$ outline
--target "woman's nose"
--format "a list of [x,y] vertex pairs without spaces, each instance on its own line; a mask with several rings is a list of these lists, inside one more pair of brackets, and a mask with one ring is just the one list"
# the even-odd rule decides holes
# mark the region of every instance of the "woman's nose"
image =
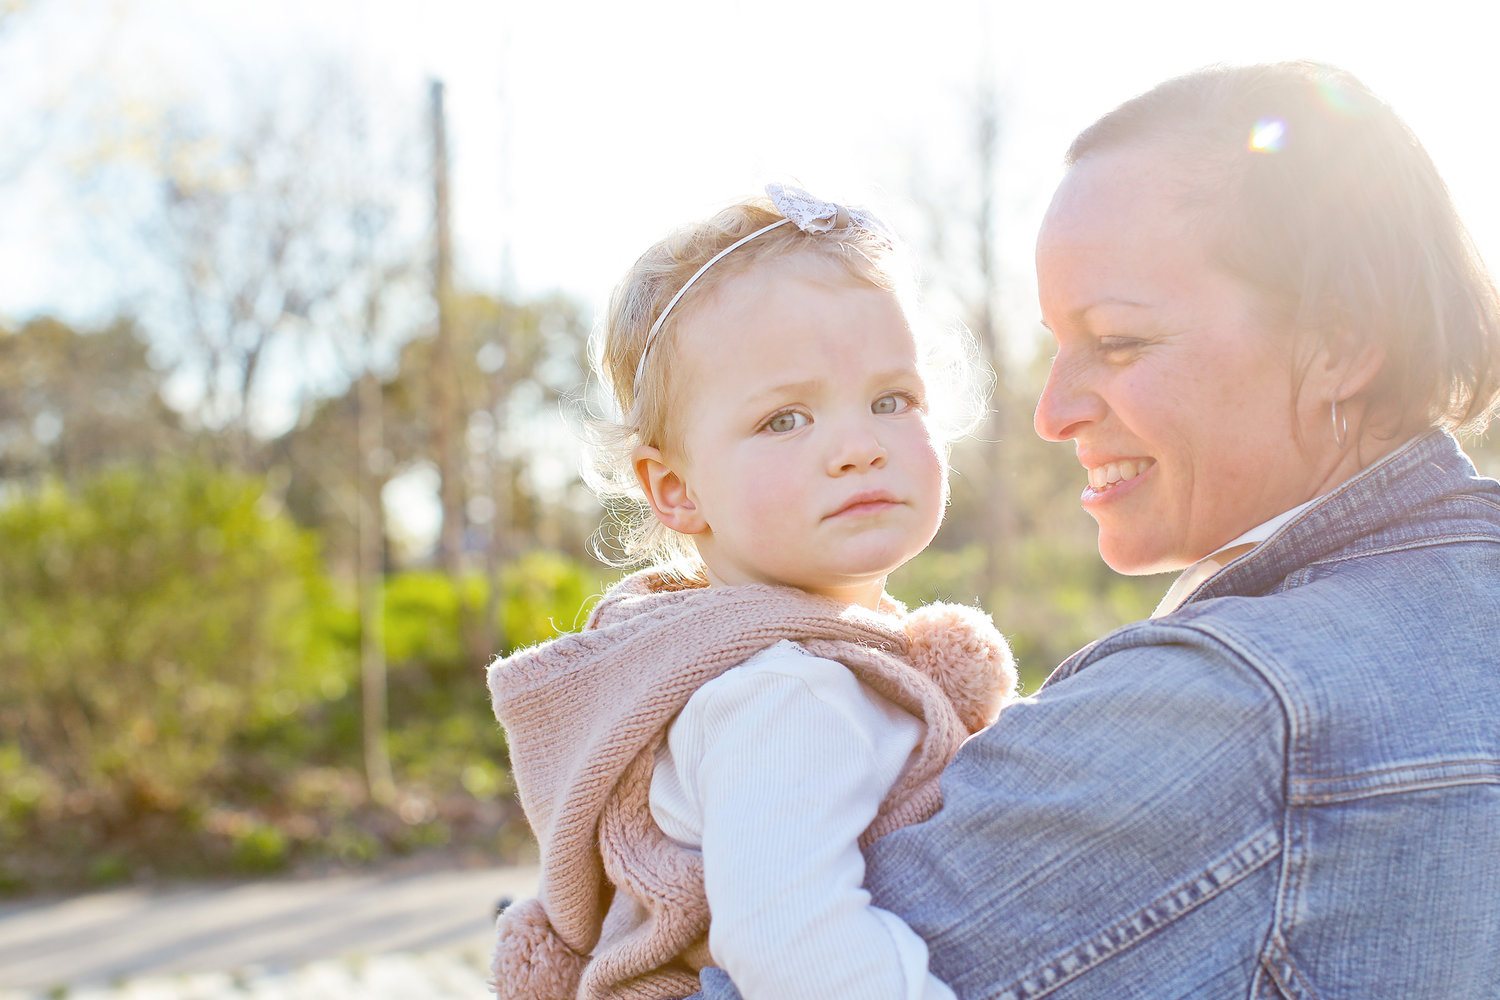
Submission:
[[1063,441],[1075,438],[1084,426],[1102,419],[1105,409],[1102,399],[1087,382],[1084,371],[1069,358],[1060,353],[1052,362],[1046,382],[1038,399],[1034,416],[1034,429],[1041,438],[1051,441]]

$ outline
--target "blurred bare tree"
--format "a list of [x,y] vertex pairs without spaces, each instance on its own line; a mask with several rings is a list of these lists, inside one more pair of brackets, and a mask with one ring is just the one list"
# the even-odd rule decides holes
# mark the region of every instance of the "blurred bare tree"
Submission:
[[123,202],[125,244],[133,243],[160,278],[144,296],[151,315],[178,334],[177,364],[195,371],[202,396],[195,409],[206,423],[224,432],[225,461],[238,466],[251,463],[255,436],[305,406],[321,385],[350,377],[349,364],[362,369],[366,350],[352,347],[348,331],[364,327],[369,289],[384,287],[369,271],[389,269],[368,259],[399,213],[399,168],[371,151],[362,107],[353,82],[332,65],[308,78],[305,89],[322,95],[311,100],[296,88],[274,101],[250,85],[235,90],[241,105],[214,116],[194,106],[172,106],[147,123],[145,136],[123,148],[134,151],[135,163],[103,159],[101,171],[128,166],[146,183],[146,199]]
[[[246,80],[232,90],[228,108],[183,101],[152,109],[104,136],[82,179],[95,194],[108,194],[101,230],[116,259],[134,258],[144,279],[138,297],[179,377],[197,391],[188,404],[197,423],[211,430],[218,465],[305,480],[354,532],[351,569],[358,592],[367,776],[371,798],[386,804],[395,796],[385,741],[385,674],[379,598],[387,528],[380,494],[391,473],[384,441],[380,372],[392,369],[402,344],[420,333],[431,311],[418,280],[425,230],[414,190],[421,174],[403,155],[416,122],[406,130],[373,120],[372,96],[347,68],[330,61],[269,91]],[[287,456],[267,444],[270,433],[312,420],[319,397],[351,386],[356,432],[348,447],[302,468],[283,464]]]
[[[460,575],[477,574],[494,582],[500,567],[535,549],[559,551],[581,559],[599,514],[576,476],[577,458],[561,412],[583,383],[589,320],[582,304],[562,294],[518,301],[472,292],[455,293],[450,305],[451,345],[458,416],[458,491],[464,500]],[[382,411],[384,432],[378,458],[386,480],[432,464],[431,442],[434,419],[430,386],[437,346],[435,337],[426,334],[405,343],[393,370],[380,376],[378,388],[369,381],[315,404],[308,417],[273,443],[294,473],[288,488],[288,503],[303,522],[320,527],[335,563],[347,563],[354,542],[331,492],[316,484],[344,467],[339,458],[355,449],[363,413]],[[465,638],[471,660],[482,663],[507,641],[494,632],[496,592],[474,613],[475,636]]]
[[937,178],[925,175],[913,179],[914,200],[925,217],[928,257],[939,295],[948,298],[975,339],[982,360],[995,374],[994,392],[981,425],[955,455],[954,502],[953,520],[962,521],[955,543],[981,542],[984,556],[975,581],[981,595],[993,594],[1005,575],[1018,524],[1019,500],[1014,494],[1016,436],[1023,432],[1030,437],[1023,414],[1027,406],[1024,373],[1013,372],[1014,358],[1022,355],[1002,317],[1001,299],[1006,279],[1005,262],[1000,258],[997,220],[1004,179],[1000,167],[1005,121],[1004,105],[993,83],[983,77],[969,94],[962,121],[966,155],[957,161],[956,173]]
[[[470,498],[466,515],[486,579],[499,581],[501,567],[537,547],[581,556],[595,508],[582,489],[571,449],[557,446],[560,407],[580,392],[585,378],[588,321],[581,305],[565,296],[553,295],[522,303],[471,295],[456,304],[455,314],[464,338],[466,362],[459,370],[466,423],[467,478]],[[508,637],[495,633],[500,587],[490,589],[477,634],[472,637],[471,653],[478,661],[508,644]],[[555,460],[549,471],[544,465],[547,458]]]

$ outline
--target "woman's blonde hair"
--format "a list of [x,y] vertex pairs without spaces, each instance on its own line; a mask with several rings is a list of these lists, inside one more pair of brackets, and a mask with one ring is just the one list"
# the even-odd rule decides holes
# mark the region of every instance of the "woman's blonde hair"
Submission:
[[678,323],[725,282],[763,262],[798,255],[834,262],[856,281],[893,293],[901,301],[920,351],[931,399],[942,408],[933,415],[942,434],[951,441],[965,434],[981,417],[989,387],[970,338],[960,329],[941,331],[919,321],[916,309],[915,278],[903,249],[882,229],[855,225],[823,232],[805,232],[793,224],[781,225],[740,245],[702,273],[670,311],[641,362],[653,326],[676,294],[716,255],[743,238],[784,218],[767,197],[732,204],[708,219],[679,228],[644,251],[613,291],[604,325],[589,343],[596,390],[590,404],[596,412],[587,422],[590,457],[585,479],[608,510],[608,521],[594,549],[601,559],[616,565],[679,563],[690,574],[700,562],[691,538],[672,531],[656,520],[636,478],[630,455],[642,445],[673,451],[682,428],[674,425],[672,365]]
[[1296,334],[1299,371],[1304,372],[1318,348],[1339,337],[1346,347],[1384,349],[1385,362],[1366,392],[1374,431],[1395,437],[1430,427],[1482,429],[1500,406],[1500,305],[1492,282],[1431,159],[1405,123],[1353,75],[1325,64],[1296,61],[1264,65],[1207,68],[1163,83],[1105,115],[1076,138],[1065,159],[1069,166],[1094,152],[1129,144],[1158,146],[1180,154],[1198,179],[1185,191],[1185,201],[1199,209],[1222,266],[1261,291],[1268,303],[1288,317]]

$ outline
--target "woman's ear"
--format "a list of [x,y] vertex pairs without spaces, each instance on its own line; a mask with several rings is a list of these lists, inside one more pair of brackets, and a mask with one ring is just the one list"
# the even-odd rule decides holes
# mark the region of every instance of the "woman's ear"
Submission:
[[1361,338],[1346,329],[1336,329],[1327,334],[1313,373],[1318,383],[1319,398],[1342,402],[1357,396],[1373,383],[1387,360],[1385,345]]
[[1387,355],[1386,347],[1382,344],[1365,343],[1357,350],[1346,356],[1340,367],[1341,377],[1335,389],[1334,399],[1347,399],[1361,393],[1374,382],[1385,364]]
[[685,479],[669,463],[665,455],[656,447],[640,446],[632,452],[631,460],[636,477],[658,521],[668,528],[683,534],[696,534],[704,532],[709,527],[691,494]]

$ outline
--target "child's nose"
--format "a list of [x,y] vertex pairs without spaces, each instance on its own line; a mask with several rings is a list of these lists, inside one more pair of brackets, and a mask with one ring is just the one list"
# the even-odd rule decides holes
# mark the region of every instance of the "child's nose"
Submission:
[[830,460],[829,471],[833,476],[872,468],[883,468],[887,460],[887,450],[877,433],[868,427],[856,426],[849,429],[840,436],[839,442]]

